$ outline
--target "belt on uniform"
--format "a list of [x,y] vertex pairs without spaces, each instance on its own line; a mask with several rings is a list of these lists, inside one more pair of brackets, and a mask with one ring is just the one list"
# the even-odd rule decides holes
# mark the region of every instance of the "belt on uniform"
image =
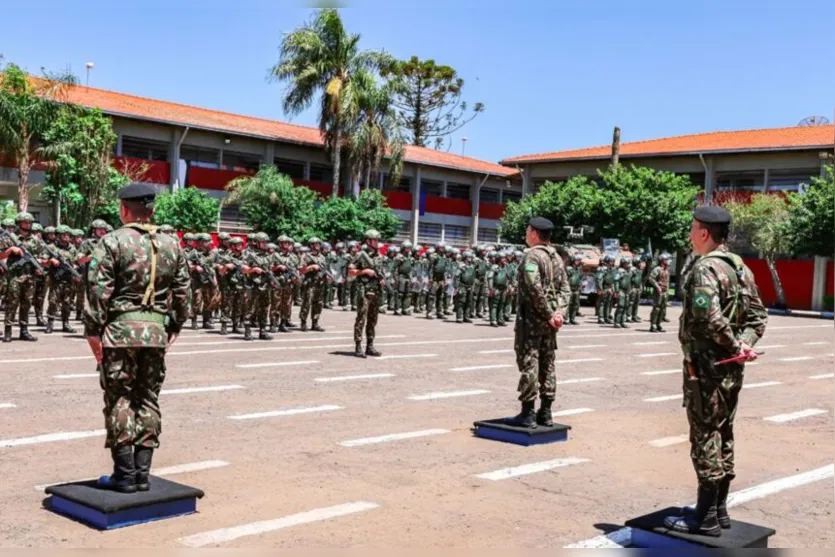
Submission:
[[149,311],[127,311],[114,316],[108,321],[112,323],[117,322],[142,322],[153,323],[164,326],[166,320],[166,316],[160,313]]

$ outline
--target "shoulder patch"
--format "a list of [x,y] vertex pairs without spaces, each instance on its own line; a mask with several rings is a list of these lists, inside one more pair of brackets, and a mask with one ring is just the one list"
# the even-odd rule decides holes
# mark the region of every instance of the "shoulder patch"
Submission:
[[538,271],[538,266],[533,263],[529,263],[525,265],[525,271],[528,272],[534,272]]
[[693,298],[693,307],[700,309],[706,309],[710,308],[711,303],[711,299],[713,294],[712,290],[708,288],[698,287],[694,289]]

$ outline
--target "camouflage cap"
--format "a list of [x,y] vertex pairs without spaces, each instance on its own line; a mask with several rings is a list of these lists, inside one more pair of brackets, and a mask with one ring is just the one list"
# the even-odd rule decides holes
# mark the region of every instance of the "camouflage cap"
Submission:
[[271,249],[273,250],[277,249],[277,245],[271,242],[267,244],[267,249]]
[[185,241],[193,241],[195,238],[195,234],[194,234],[190,232],[186,232],[188,233],[184,233],[182,239]]
[[572,254],[571,259],[573,261],[578,262],[583,260],[583,256],[580,252]]
[[302,244],[299,242],[294,242],[293,247],[297,250],[301,248],[302,248]]
[[41,224],[36,222],[32,224],[32,228],[31,228],[33,232],[42,232],[43,230],[43,228]]
[[56,233],[60,235],[66,234],[70,234],[71,230],[69,226],[65,225],[59,225],[56,229]]
[[470,249],[466,249],[462,254],[464,258],[470,258],[474,257],[474,253]]
[[420,252],[423,248],[423,246],[418,244],[414,246],[414,251],[416,252]]
[[53,226],[48,226],[44,228],[44,234],[55,234],[56,232],[56,228]]
[[29,222],[31,223],[35,220],[32,214],[28,212],[22,212],[17,214],[14,218],[14,222],[16,223],[25,222]]
[[379,240],[381,239],[381,235],[380,234],[377,230],[373,229],[370,229],[366,231],[364,235],[365,239],[375,239]]
[[208,233],[200,233],[198,234],[197,235],[197,239],[200,241],[207,241],[211,242],[212,238],[210,234]]
[[441,250],[445,249],[446,246],[445,242],[442,241],[438,241],[435,246],[436,250]]
[[387,250],[386,255],[388,256],[393,255],[397,255],[399,252],[399,248],[396,246],[389,246]]
[[631,264],[632,262],[632,258],[629,256],[623,256],[620,262],[621,266]]
[[335,244],[335,248],[338,249],[343,249],[345,248],[345,244],[342,242],[340,241]]
[[269,242],[269,237],[267,233],[263,232],[257,232],[255,240],[258,242]]
[[105,229],[108,227],[108,223],[105,221],[101,219],[96,219],[94,220],[93,220],[90,226],[93,229]]
[[671,259],[671,255],[668,253],[663,253],[659,256],[659,260],[662,261],[670,261]]
[[401,249],[412,249],[413,246],[411,242],[412,241],[406,240],[401,243]]
[[75,237],[79,237],[84,236],[84,231],[81,229],[72,229],[70,232],[71,235]]
[[350,240],[349,242],[348,240],[347,247],[350,248],[355,248],[358,244],[359,243],[355,240]]
[[2,224],[2,226],[7,227],[14,227],[15,225],[15,219],[10,217],[10,218],[3,219]]

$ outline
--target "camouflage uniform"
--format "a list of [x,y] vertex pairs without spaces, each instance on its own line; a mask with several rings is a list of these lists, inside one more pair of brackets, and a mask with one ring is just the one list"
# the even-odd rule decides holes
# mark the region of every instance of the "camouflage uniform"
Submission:
[[614,324],[614,328],[629,328],[626,324],[626,320],[630,302],[630,297],[632,293],[632,283],[631,258],[625,256],[621,258],[621,267],[615,270],[614,277],[614,287],[616,291],[617,308],[615,313]]
[[595,315],[598,319],[598,324],[604,323],[605,316],[603,310],[605,299],[603,288],[604,277],[607,271],[607,266],[605,262],[607,256],[603,256],[605,257],[600,259],[598,267],[595,272],[594,278],[595,280],[596,292]]
[[394,268],[394,276],[396,280],[396,294],[398,298],[397,307],[395,314],[410,315],[411,313],[410,305],[413,291],[413,273],[415,262],[411,252],[412,246],[411,242],[405,241],[401,245],[400,252],[395,259]]
[[487,306],[487,298],[486,276],[489,266],[486,260],[486,248],[482,245],[478,250],[474,263],[475,267],[475,281],[473,285],[473,303],[471,306],[471,314],[468,316],[471,320],[473,317],[482,318],[484,314],[483,308]]
[[454,276],[455,300],[456,322],[461,323],[472,323],[470,317],[473,313],[472,309],[474,289],[476,281],[476,266],[473,260],[473,254],[470,250],[466,250],[463,255],[464,259],[461,263],[457,264]]
[[[252,340],[251,328],[256,325],[259,329],[259,339],[269,341],[271,337],[267,334],[268,316],[270,301],[270,287],[268,277],[263,273],[259,274],[254,272],[247,275],[247,285],[246,294],[247,308],[245,322],[245,340]],[[267,242],[269,237],[264,233],[258,233],[253,236],[243,257],[243,265],[249,269],[257,268],[267,272],[271,267],[270,255],[260,246]]]
[[273,301],[273,321],[278,324],[278,331],[287,333],[291,320],[293,297],[293,289],[300,279],[298,273],[298,258],[288,250],[292,241],[289,237],[282,236],[278,239],[281,250],[275,253],[272,260],[274,267],[283,265],[284,269],[277,269],[275,272],[281,283],[281,288],[275,289]]
[[[350,269],[355,272],[371,269],[376,273],[376,277],[356,276],[357,292],[357,313],[354,327],[355,355],[362,358],[367,355],[376,356],[380,355],[374,347],[374,341],[378,316],[378,307],[383,290],[381,283],[387,258],[378,254],[376,246],[367,251],[363,250],[358,253],[350,265]],[[379,240],[380,236],[376,230],[368,230],[366,234],[366,241]],[[366,337],[366,351],[362,351],[362,344],[363,329]]]
[[[7,287],[6,292],[4,342],[11,342],[12,327],[18,323],[20,327],[20,340],[36,340],[28,333],[29,313],[33,298],[35,287],[34,276],[39,273],[43,275],[43,269],[38,269],[43,258],[42,241],[21,228],[19,235],[7,233],[0,237],[0,251],[4,251],[17,244],[28,252],[36,262],[32,264],[16,265],[17,257],[12,255],[7,262],[8,270],[6,276]],[[19,213],[14,220],[20,228],[23,222],[32,223],[34,219],[30,213]]]
[[379,305],[378,312],[384,314],[388,311],[396,312],[398,308],[397,296],[396,277],[395,273],[396,265],[396,257],[400,250],[395,246],[389,246],[385,256],[383,258],[383,273],[382,277],[385,281],[385,285],[383,289],[383,299]]
[[503,253],[494,257],[499,259],[499,263],[493,265],[487,274],[487,284],[489,300],[489,312],[490,324],[493,326],[505,326],[506,322],[506,316],[505,312],[507,287],[510,281],[510,272],[506,265]]
[[[100,219],[96,219],[91,224],[91,231],[89,237],[83,239],[81,244],[76,251],[76,255],[77,261],[83,258],[86,261],[90,259],[100,240],[97,230],[107,231],[107,223]],[[86,294],[89,263],[85,262],[79,264],[79,272],[82,276],[81,280],[76,286],[79,292],[76,299],[76,318],[80,319],[84,309],[84,298]]]
[[638,316],[638,312],[644,283],[644,273],[641,267],[642,262],[638,262],[632,269],[631,274],[631,278],[632,290],[630,298],[630,309],[629,313],[631,322],[636,323],[641,321]]
[[571,293],[568,312],[569,323],[573,325],[578,323],[576,319],[579,312],[583,276],[582,259],[582,255],[576,254],[572,257],[572,265],[567,271],[570,289]]
[[[211,236],[207,233],[202,233],[197,236],[201,246],[192,251],[190,257],[192,289],[192,329],[197,329],[197,317],[202,315],[204,329],[212,329],[212,314],[217,304],[217,279],[214,267],[214,255],[211,248],[205,246],[211,241]],[[203,268],[203,272],[198,272],[197,267]]]
[[516,301],[518,285],[517,279],[519,264],[516,260],[516,254],[509,252],[508,257],[509,285],[506,293],[504,311],[505,309],[505,321],[510,321],[512,315],[516,310]]
[[[316,250],[303,254],[300,264],[300,269],[314,265],[318,266],[319,270],[306,272],[302,280],[302,300],[299,317],[301,322],[301,330],[306,332],[307,326],[306,322],[309,315],[311,319],[311,330],[324,331],[319,325],[319,320],[323,307],[323,297],[326,278],[321,271],[326,270],[325,256],[319,252]],[[316,237],[310,239],[309,244],[315,246],[320,243]]]
[[432,319],[433,309],[436,313],[436,318],[443,319],[443,301],[446,288],[447,274],[447,267],[451,265],[450,261],[446,258],[443,251],[444,247],[443,242],[436,245],[437,252],[429,256],[428,263],[429,290],[426,307],[426,314],[427,318]]
[[[46,298],[48,286],[46,273],[34,276],[35,288],[33,298],[33,304],[36,321],[37,326],[44,326],[43,316],[44,302]],[[41,240],[43,244],[47,244],[45,237],[45,229],[38,223],[32,223],[32,233],[37,236]]]
[[[78,271],[82,278],[74,283],[74,288],[71,296],[75,309],[75,319],[79,321],[83,320],[84,303],[84,299],[86,295],[86,270],[80,266],[76,265]],[[84,242],[84,231],[80,229],[72,229],[71,232],[72,243],[76,258],[79,256],[80,250]]]
[[[230,322],[234,333],[239,333],[239,327],[244,321],[246,310],[246,278],[242,272],[243,260],[243,252],[238,246],[242,247],[244,241],[240,238],[232,238],[229,242],[230,247],[226,250],[219,250],[215,256],[215,262],[217,266],[225,266],[227,270],[218,276],[222,302],[220,319],[221,325],[221,334],[227,333]],[[229,269],[227,265],[235,265],[234,269]]]
[[[76,288],[81,279],[74,280],[72,274],[59,267],[50,267],[49,272],[49,299],[47,315],[48,320],[45,332],[52,333],[55,320],[60,318],[63,325],[62,331],[68,333],[75,333],[75,329],[69,326],[69,321],[76,295]],[[72,265],[77,259],[75,248],[70,243],[69,236],[70,232],[68,227],[61,225],[58,229],[58,242],[50,249],[64,260],[67,264]]]
[[650,319],[650,332],[664,332],[661,324],[666,314],[669,284],[669,270],[665,263],[669,261],[669,256],[662,254],[661,259],[664,263],[657,266],[651,271],[648,280],[648,284],[653,288],[653,304]]

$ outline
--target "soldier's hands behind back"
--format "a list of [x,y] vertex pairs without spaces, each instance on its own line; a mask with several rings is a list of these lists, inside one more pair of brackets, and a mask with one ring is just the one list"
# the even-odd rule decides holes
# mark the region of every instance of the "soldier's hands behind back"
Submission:
[[745,342],[740,342],[738,346],[740,355],[745,356],[745,361],[753,361],[757,359],[759,354],[751,347]]
[[563,324],[564,320],[564,315],[560,312],[555,312],[549,320],[549,325],[556,330],[560,329]]
[[87,336],[88,345],[89,345],[97,362],[97,364],[101,365],[103,356],[102,342],[100,337]]

